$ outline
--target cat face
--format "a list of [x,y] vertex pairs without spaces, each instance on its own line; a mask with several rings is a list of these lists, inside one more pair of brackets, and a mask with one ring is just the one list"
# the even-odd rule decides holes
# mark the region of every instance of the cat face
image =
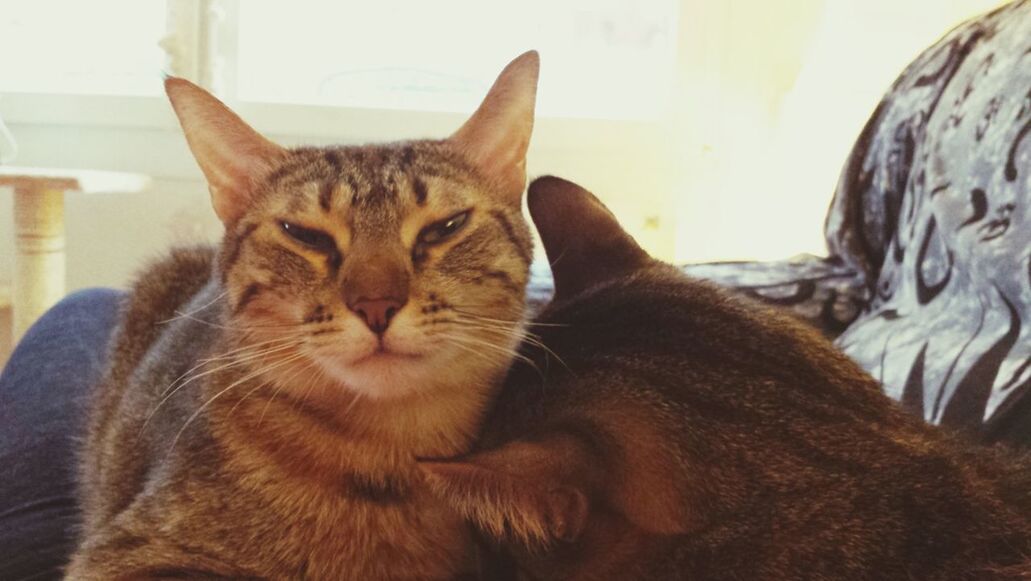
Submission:
[[[521,315],[531,249],[528,231],[522,222],[517,199],[495,195],[488,185],[439,143],[415,143],[408,146],[295,151],[230,233],[221,264],[234,312],[232,325],[252,329],[291,329],[303,335],[296,351],[327,375],[370,397],[384,397],[419,388],[419,382],[432,372],[462,373],[464,368],[496,367],[513,347]],[[274,331],[254,334],[263,339]]]
[[468,384],[486,384],[505,368],[520,337],[525,287],[531,255],[531,239],[521,213],[521,195],[525,182],[525,155],[532,125],[538,63],[536,53],[527,53],[506,68],[475,115],[449,139],[370,146],[282,149],[261,137],[210,95],[180,79],[169,80],[167,87],[190,144],[211,186],[213,205],[227,228],[218,265],[227,300],[227,330],[241,345],[264,346],[270,360],[265,369],[287,387],[298,385],[312,397],[339,390],[379,400],[407,396],[423,391],[439,377],[466,378]]

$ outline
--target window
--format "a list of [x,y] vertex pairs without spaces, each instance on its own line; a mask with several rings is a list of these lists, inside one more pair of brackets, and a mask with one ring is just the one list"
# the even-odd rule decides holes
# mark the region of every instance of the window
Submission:
[[543,57],[539,114],[545,116],[629,119],[653,118],[665,111],[671,91],[677,33],[676,0],[522,0],[437,0],[432,2],[396,0],[357,3],[328,0],[304,0],[287,3],[265,0],[249,0],[236,4],[237,43],[235,57],[236,97],[245,101],[316,104],[365,108],[463,112],[473,109],[503,65],[525,50],[538,49]]
[[645,119],[659,117],[668,105],[673,80],[677,27],[677,0],[526,0],[519,2],[492,0],[382,0],[378,2],[319,0],[276,1],[268,0],[171,0],[166,2],[130,0],[0,0],[0,55],[0,92],[158,96],[165,69],[216,88],[223,96],[239,101],[421,111],[464,112],[475,106],[503,64],[524,51],[535,48],[544,54],[539,111],[542,116],[620,119]]
[[0,0],[0,92],[132,95],[158,95],[161,90],[161,74],[165,56],[157,42],[165,33],[165,6],[162,2],[131,0],[91,0],[84,2],[61,0],[34,0],[30,1]]

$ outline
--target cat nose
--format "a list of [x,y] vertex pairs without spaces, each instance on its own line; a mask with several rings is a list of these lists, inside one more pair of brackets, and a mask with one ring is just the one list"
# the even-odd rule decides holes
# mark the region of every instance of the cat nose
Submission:
[[362,298],[347,306],[361,317],[369,329],[378,335],[382,335],[387,329],[392,319],[404,305],[403,301],[391,298],[368,299]]

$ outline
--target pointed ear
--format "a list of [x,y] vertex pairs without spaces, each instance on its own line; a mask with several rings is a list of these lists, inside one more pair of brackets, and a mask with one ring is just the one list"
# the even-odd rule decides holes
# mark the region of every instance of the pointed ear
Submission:
[[516,442],[497,449],[449,461],[419,461],[419,466],[433,492],[485,533],[499,540],[512,538],[528,546],[545,545],[558,541],[572,542],[579,538],[587,523],[590,507],[586,486],[569,475],[559,475],[561,462],[555,462],[560,452],[538,443]]
[[449,138],[449,142],[470,160],[486,177],[499,185],[507,199],[516,204],[521,204],[521,196],[526,184],[526,155],[533,126],[539,66],[539,57],[537,51],[530,51],[518,57],[503,70],[480,106],[470,119]]
[[228,227],[238,219],[248,204],[257,183],[287,153],[284,149],[260,135],[220,101],[203,89],[184,79],[170,77],[165,80],[165,89],[185,134],[189,146],[208,182],[214,208],[222,222]]
[[648,255],[620,225],[611,212],[592,194],[574,183],[556,177],[546,176],[534,180],[529,187],[528,206],[545,248],[554,277],[557,299],[568,298],[600,283],[624,276],[652,262]]

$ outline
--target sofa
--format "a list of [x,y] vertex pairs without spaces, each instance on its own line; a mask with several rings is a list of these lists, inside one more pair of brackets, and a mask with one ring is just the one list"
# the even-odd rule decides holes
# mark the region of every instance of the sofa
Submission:
[[[844,165],[825,223],[827,257],[804,256],[777,263],[721,263],[684,266],[685,273],[724,285],[750,297],[786,309],[815,326],[882,383],[884,392],[930,423],[950,426],[982,441],[1031,446],[1031,0],[1019,0],[959,26],[921,54],[902,73],[874,111]],[[531,283],[531,299],[539,305],[551,294],[547,269],[537,269]]]

